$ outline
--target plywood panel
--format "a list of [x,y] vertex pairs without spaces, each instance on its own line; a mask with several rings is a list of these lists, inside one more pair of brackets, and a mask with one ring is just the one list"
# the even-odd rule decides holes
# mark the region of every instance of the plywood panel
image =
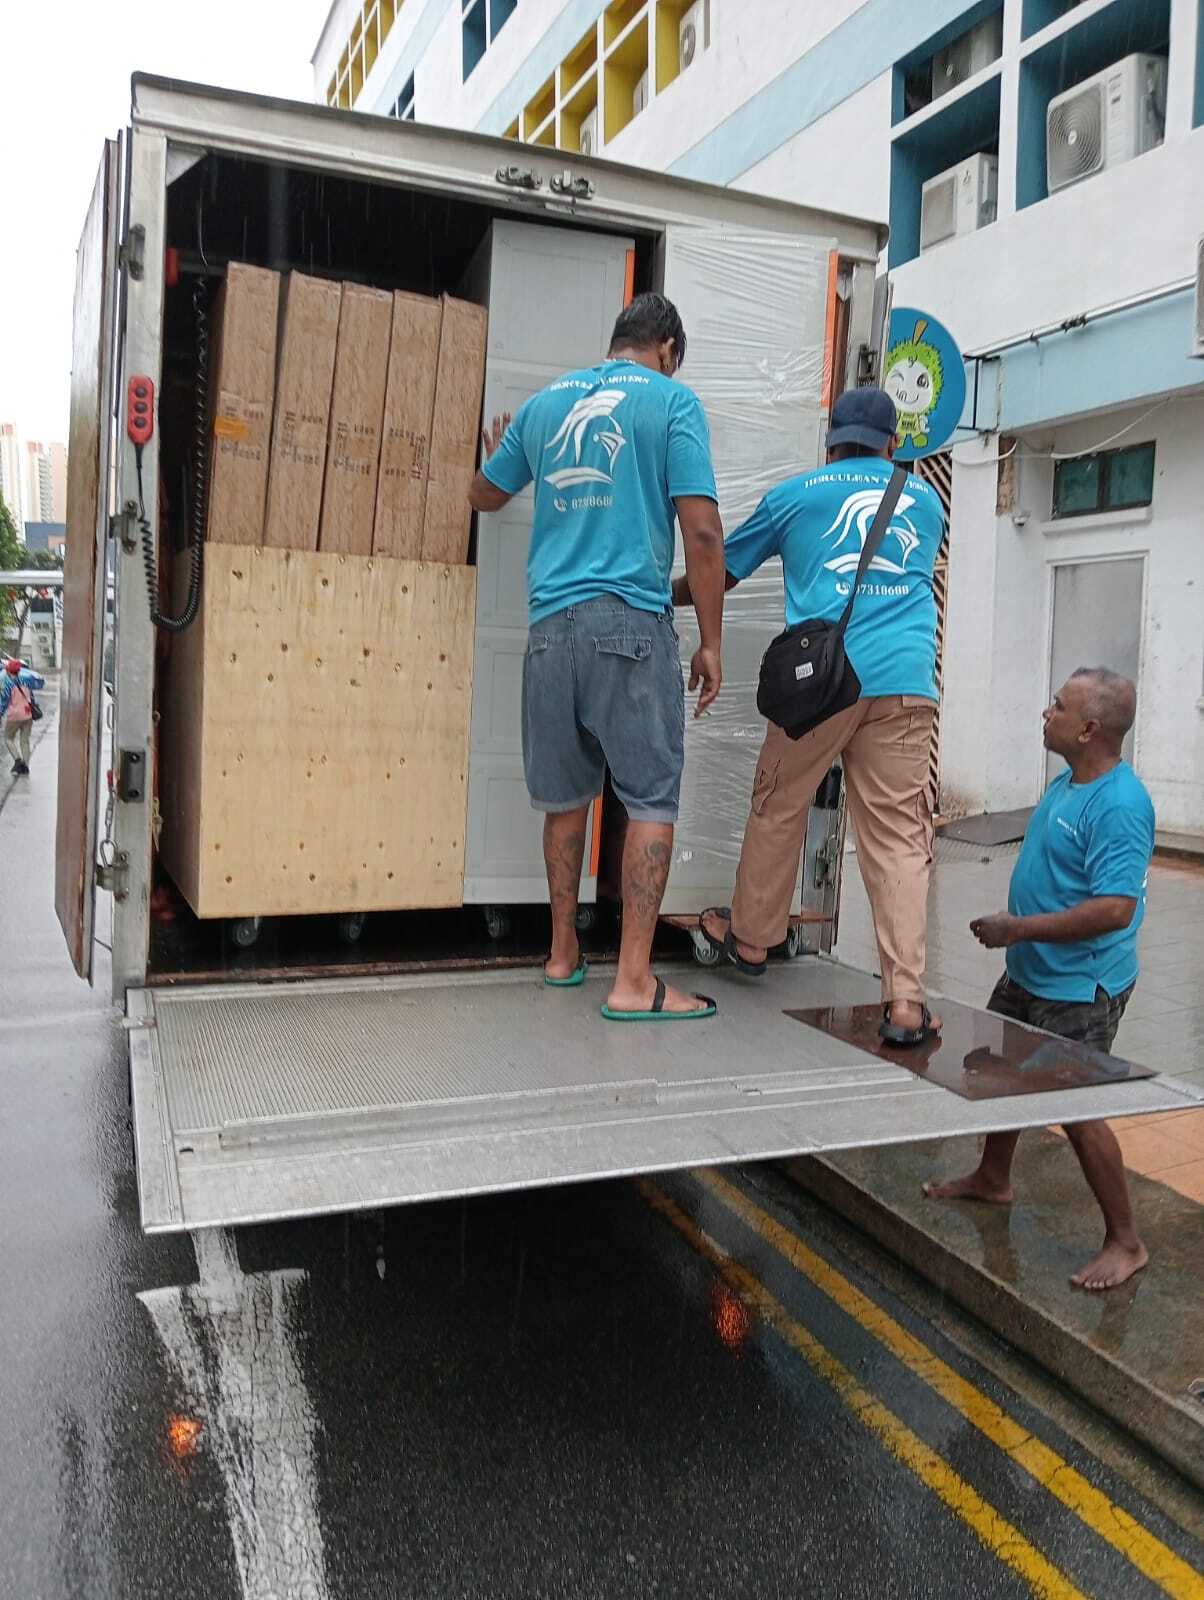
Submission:
[[439,299],[399,292],[395,294],[373,543],[373,553],[419,560],[421,553],[443,304]]
[[203,652],[204,698],[199,727],[181,733],[200,747],[189,759],[200,773],[198,805],[182,797],[164,823],[164,860],[188,864],[189,845],[166,843],[173,829],[194,829],[198,867],[195,885],[179,884],[200,916],[276,915],[451,906],[462,903],[475,571],[467,567],[290,551],[214,550],[207,565]]

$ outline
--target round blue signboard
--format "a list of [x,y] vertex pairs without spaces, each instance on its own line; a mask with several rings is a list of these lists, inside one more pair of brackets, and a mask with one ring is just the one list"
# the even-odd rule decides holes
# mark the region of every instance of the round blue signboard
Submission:
[[940,450],[948,441],[961,421],[966,395],[965,368],[959,349],[946,327],[926,313],[908,307],[892,310],[881,385],[897,406],[899,446],[894,455],[901,461],[914,460]]

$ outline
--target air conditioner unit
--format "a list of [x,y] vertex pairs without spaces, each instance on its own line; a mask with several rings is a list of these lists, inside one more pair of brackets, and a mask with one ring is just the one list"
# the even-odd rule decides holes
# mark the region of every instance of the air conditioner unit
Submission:
[[598,111],[596,106],[582,119],[579,136],[579,145],[580,153],[584,156],[593,156],[597,151],[599,146],[598,133]]
[[633,92],[632,103],[632,117],[638,116],[647,107],[649,95],[649,75],[646,69],[637,81]]
[[1047,175],[1049,192],[1053,193],[1150,150],[1164,141],[1167,63],[1164,57],[1134,53],[1051,100],[1047,112]]
[[1002,53],[1002,10],[982,21],[934,55],[932,61],[932,96],[934,100],[955,89],[998,59]]
[[705,47],[704,26],[704,0],[696,0],[682,16],[679,26],[679,71],[685,71],[693,62]]
[[978,153],[924,183],[921,192],[921,253],[948,239],[972,232],[995,221],[997,213],[998,157],[985,153]]
[[1204,359],[1204,236],[1200,237],[1197,247],[1196,275],[1192,356]]

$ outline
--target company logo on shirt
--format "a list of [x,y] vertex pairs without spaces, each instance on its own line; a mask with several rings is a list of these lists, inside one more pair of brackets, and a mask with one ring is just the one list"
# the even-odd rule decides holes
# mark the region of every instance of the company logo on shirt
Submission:
[[[846,498],[832,523],[821,537],[833,541],[838,554],[825,563],[825,569],[837,573],[856,572],[863,548],[884,493],[883,489],[875,488],[856,492]],[[870,564],[869,570],[905,575],[910,557],[919,548],[920,540],[913,523],[904,513],[917,503],[915,497],[903,493],[900,497],[882,545]],[[899,561],[892,561],[885,553],[887,542],[893,538],[899,543]],[[857,547],[841,551],[841,546],[854,539]]]
[[[619,454],[628,441],[612,413],[626,397],[625,392],[614,389],[602,389],[583,398],[573,405],[544,453],[555,452],[551,458],[553,464],[563,460],[571,453],[571,461],[545,474],[545,481],[558,491],[584,484],[613,485],[613,470]],[[610,470],[583,462],[583,452],[596,446]],[[569,503],[559,494],[553,503],[558,511],[568,509]],[[608,504],[609,498],[589,496],[589,504]]]

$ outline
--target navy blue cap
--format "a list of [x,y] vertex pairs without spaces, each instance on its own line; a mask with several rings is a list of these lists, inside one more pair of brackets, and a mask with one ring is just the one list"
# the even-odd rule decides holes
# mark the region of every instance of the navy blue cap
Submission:
[[896,405],[885,391],[877,387],[858,387],[846,390],[838,397],[831,411],[827,443],[829,449],[846,444],[859,444],[882,450],[895,435],[897,428]]

